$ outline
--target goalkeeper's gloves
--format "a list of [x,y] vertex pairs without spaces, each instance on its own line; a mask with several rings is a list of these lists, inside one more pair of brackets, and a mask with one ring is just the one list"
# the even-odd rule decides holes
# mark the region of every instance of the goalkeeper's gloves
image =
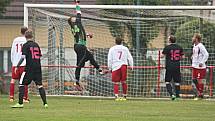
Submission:
[[86,34],[87,38],[92,38],[93,36],[93,34],[92,33],[88,33]]
[[80,0],[74,0],[75,3],[80,3]]

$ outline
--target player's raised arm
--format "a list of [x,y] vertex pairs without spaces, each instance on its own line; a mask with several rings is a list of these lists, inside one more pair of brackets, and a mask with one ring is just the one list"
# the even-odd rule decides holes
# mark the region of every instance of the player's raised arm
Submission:
[[76,23],[78,27],[80,30],[80,36],[82,36],[81,40],[82,39],[84,41],[86,41],[86,32],[82,24],[81,15],[81,9],[79,5],[80,2],[78,1],[76,1],[76,9],[75,7],[76,13]]

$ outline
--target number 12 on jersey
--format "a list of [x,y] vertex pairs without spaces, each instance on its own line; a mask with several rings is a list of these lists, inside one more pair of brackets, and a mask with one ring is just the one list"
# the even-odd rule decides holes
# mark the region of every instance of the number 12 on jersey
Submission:
[[37,47],[30,47],[31,55],[32,55],[32,59],[39,59],[41,55],[40,52],[39,48]]

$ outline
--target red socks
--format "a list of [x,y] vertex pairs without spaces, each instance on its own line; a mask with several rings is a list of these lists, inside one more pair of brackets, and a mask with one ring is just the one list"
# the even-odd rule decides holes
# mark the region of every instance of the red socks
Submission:
[[[124,95],[128,94],[127,93],[127,84],[126,83],[122,83],[123,96]],[[114,84],[114,94],[119,94],[119,84]]]
[[10,83],[10,98],[14,98],[14,86],[15,84],[14,83]]
[[118,94],[119,92],[119,85],[118,84],[114,84],[114,94]]
[[127,84],[126,83],[122,83],[123,94],[126,95],[127,93]]
[[203,94],[204,88],[204,84],[197,84],[197,88],[201,96]]
[[[14,83],[10,83],[10,98],[14,99],[14,95],[15,85]],[[24,92],[24,99],[26,99],[27,101],[28,97],[28,85],[25,85]]]

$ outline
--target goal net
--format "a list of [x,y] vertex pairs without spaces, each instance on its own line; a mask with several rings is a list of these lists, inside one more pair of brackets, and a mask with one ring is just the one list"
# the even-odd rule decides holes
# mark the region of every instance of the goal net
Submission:
[[[177,39],[177,43],[181,45],[185,51],[186,58],[182,60],[181,65],[183,66],[181,69],[182,75],[181,92],[186,96],[192,95],[191,76],[190,59],[190,55],[192,52],[192,44],[191,39],[194,33],[201,33],[203,37],[203,42],[206,46],[210,54],[210,57],[207,64],[212,67],[208,69],[208,75],[205,81],[205,94],[212,96],[213,92],[213,84],[211,81],[211,71],[213,74],[213,66],[215,65],[213,62],[214,52],[213,48],[215,45],[215,37],[214,10],[209,10],[201,9],[185,7],[184,9],[172,6],[160,8],[156,6],[111,6],[105,5],[101,6],[97,5],[92,6],[84,5],[80,5],[82,13],[82,23],[87,33],[93,34],[93,38],[87,38],[87,47],[94,55],[97,62],[105,69],[107,65],[107,56],[109,48],[113,46],[116,36],[120,36],[125,40],[124,43],[130,50],[134,59],[134,64],[135,66],[133,71],[128,70],[128,76],[127,80],[129,97],[164,97],[168,96],[165,86],[164,76],[165,74],[164,63],[164,59],[160,58],[162,50],[167,43],[167,37],[171,34],[175,35]],[[43,82],[49,95],[72,95],[95,96],[113,96],[113,85],[111,79],[111,74],[101,75],[87,62],[81,72],[81,84],[83,88],[80,92],[74,85],[74,73],[76,65],[76,55],[74,51],[74,38],[67,20],[71,16],[75,16],[75,5],[60,5],[42,4],[38,5],[32,4],[25,4],[25,13],[24,24],[33,29],[35,41],[38,42],[42,49],[43,56],[42,61]],[[33,84],[30,92],[36,92]]]

